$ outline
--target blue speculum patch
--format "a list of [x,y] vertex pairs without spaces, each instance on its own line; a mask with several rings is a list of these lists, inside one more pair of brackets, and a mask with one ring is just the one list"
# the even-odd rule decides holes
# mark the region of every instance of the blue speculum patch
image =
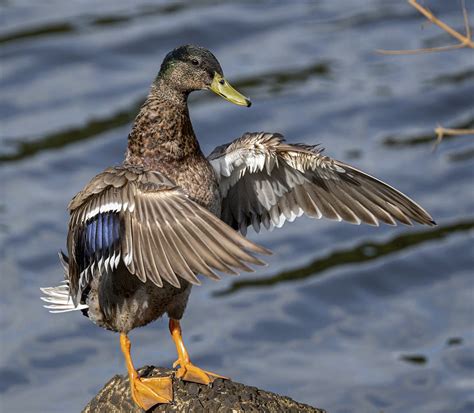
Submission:
[[95,255],[104,256],[108,255],[106,252],[114,250],[114,248],[118,243],[120,235],[120,218],[118,214],[113,212],[98,213],[86,223],[86,227],[84,235],[84,250],[86,258],[90,258]]

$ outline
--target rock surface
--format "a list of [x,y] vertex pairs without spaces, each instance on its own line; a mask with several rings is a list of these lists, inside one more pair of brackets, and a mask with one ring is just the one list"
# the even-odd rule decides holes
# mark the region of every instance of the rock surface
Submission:
[[[194,383],[185,382],[173,378],[174,403],[158,405],[149,411],[153,413],[164,412],[184,412],[188,413],[201,412],[214,412],[218,413],[231,412],[235,413],[246,412],[283,412],[325,413],[325,411],[304,404],[298,403],[289,398],[231,381],[218,379],[210,386],[201,385]],[[82,413],[116,413],[120,412],[135,413],[142,413],[143,411],[135,405],[131,398],[128,377],[117,375],[110,380],[89,403]],[[138,371],[142,377],[163,376],[173,374],[172,370],[154,367],[145,367]]]

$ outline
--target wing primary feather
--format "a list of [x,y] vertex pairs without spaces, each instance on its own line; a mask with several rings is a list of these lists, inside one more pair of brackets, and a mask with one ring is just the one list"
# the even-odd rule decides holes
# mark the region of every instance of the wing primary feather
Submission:
[[[152,220],[153,228],[153,232],[149,227],[149,241],[151,241],[156,248],[156,252],[159,256],[161,265],[159,274],[163,280],[176,287],[176,288],[180,288],[181,286],[179,281],[175,274],[171,258],[170,260],[166,239],[161,226],[166,222],[160,215],[159,212],[160,205],[153,206],[153,213],[148,214],[148,219]],[[147,202],[145,198],[138,202],[138,205],[144,202]]]
[[195,271],[206,276],[211,279],[216,280],[220,280],[219,275],[214,272],[204,261],[196,252],[191,244],[186,237],[186,235],[190,235],[181,225],[181,231],[176,231],[176,235],[181,243],[185,246],[186,256],[192,266],[194,267]]
[[141,250],[141,255],[145,257],[146,273],[146,277],[156,285],[161,288],[164,285],[160,275],[162,267],[160,264],[155,258],[156,249],[154,248],[154,234],[153,227],[155,223],[153,219],[153,213],[150,205],[147,199],[140,200],[140,205],[137,209],[137,214],[140,214],[140,224],[140,243],[143,247]]
[[211,266],[221,272],[233,275],[239,275],[232,267],[241,268],[243,266],[251,272],[250,268],[243,265],[243,263],[237,263],[237,265],[233,265],[234,261],[231,258],[231,263],[226,260],[227,254],[220,253],[218,245],[213,251],[211,247],[214,241],[204,233],[193,223],[189,222],[187,226],[187,232],[192,236],[188,239],[193,245],[196,250],[209,264]]
[[389,225],[396,226],[397,224],[393,217],[387,209],[379,203],[375,201],[374,197],[371,196],[369,197],[361,191],[361,188],[356,189],[354,188],[346,187],[340,190],[345,192],[344,193],[348,200],[347,202],[355,213],[361,208],[365,208],[375,214],[378,219],[385,223]]
[[171,229],[170,224],[166,224],[162,229],[165,237],[164,242],[166,246],[165,248],[167,256],[169,256],[173,266],[177,275],[189,282],[196,285],[200,285],[201,283],[187,264],[181,253],[179,248],[174,242],[173,237],[171,234]]
[[295,196],[297,200],[298,205],[300,205],[308,216],[313,217],[319,219],[322,217],[322,213],[310,197],[306,188],[306,186],[310,183],[299,186],[297,186],[294,191],[295,191]]
[[311,191],[313,195],[312,199],[318,206],[323,216],[329,219],[341,221],[342,219],[335,210],[331,203],[330,199],[327,195],[330,193],[316,185],[311,186]]
[[[181,204],[185,207],[193,214],[201,224],[208,225],[223,236],[223,239],[228,240],[233,244],[242,247],[238,250],[247,255],[243,250],[244,249],[263,255],[272,255],[271,251],[243,237],[215,216],[210,212],[200,207],[198,208],[192,208],[186,204]],[[251,258],[251,262],[255,260],[255,257],[249,255]],[[265,265],[263,262],[257,259],[260,263],[259,265]]]
[[177,280],[176,276],[167,256],[166,256],[163,245],[161,241],[162,233],[161,235],[161,230],[158,229],[156,234],[154,234],[151,238],[155,252],[156,250],[157,259],[160,264],[160,271],[161,277],[169,283],[173,285],[172,283],[179,284],[179,280]]
[[[334,182],[330,186],[330,192],[325,195],[329,200],[332,206],[343,220],[352,223],[360,223],[361,218],[360,216],[356,216],[349,206],[350,204],[348,196],[338,188],[338,187]],[[378,226],[378,216],[376,208],[372,208],[366,207],[363,212],[364,221],[370,225]]]
[[206,232],[209,237],[213,239],[215,244],[218,245],[220,244],[222,248],[232,256],[234,260],[241,263],[240,265],[242,266],[242,261],[250,263],[257,265],[265,265],[265,263],[244,250],[241,245],[238,244],[233,241],[232,238],[228,237],[226,233],[219,231],[220,227],[214,226],[209,222],[204,221],[200,216],[200,220],[197,220],[196,225],[202,230],[200,231]]
[[[193,229],[195,233],[197,233],[199,239],[204,240],[207,247],[211,249],[213,254],[218,257],[227,268],[237,268],[247,272],[253,272],[254,270],[246,265],[228,250],[227,245],[231,241],[224,242],[222,237],[218,235],[216,239],[216,234],[212,234],[212,232],[207,225],[195,220],[193,223]],[[216,268],[220,270],[217,266]]]
[[408,226],[412,226],[412,223],[409,218],[410,214],[406,211],[401,210],[396,202],[389,197],[381,193],[362,186],[358,191],[352,190],[355,194],[354,196],[358,197],[359,202],[365,202],[368,200],[379,205],[383,209],[400,222]]
[[169,227],[170,245],[175,248],[179,253],[184,264],[186,277],[182,277],[187,280],[191,279],[194,285],[199,280],[196,276],[199,271],[198,269],[199,265],[196,261],[194,256],[190,253],[189,249],[189,245],[187,242],[183,242],[183,239],[179,236],[179,232],[174,229],[176,228]]
[[175,212],[175,213],[179,219],[176,219],[175,224],[176,226],[171,233],[175,245],[182,244],[183,246],[182,253],[186,261],[189,262],[191,268],[195,271],[215,280],[219,280],[220,278],[204,261],[197,252],[189,240],[191,236],[183,224],[186,220],[184,216],[180,213],[180,209],[178,207]]
[[[182,266],[182,262],[179,255],[177,255],[177,251],[169,244],[169,238],[165,232],[165,227],[167,224],[168,217],[163,215],[161,210],[161,204],[159,208],[155,208],[157,227],[156,225],[157,235],[157,239],[160,242],[163,253],[166,257],[167,262],[171,265],[172,272],[162,273],[165,280],[175,287],[180,288],[180,283],[176,275],[182,276],[186,280],[185,272]],[[197,281],[198,285],[200,283],[198,279]]]
[[139,254],[145,258],[144,262],[146,266],[146,278],[152,282],[158,287],[160,288],[164,285],[160,276],[161,268],[155,259],[155,252],[153,248],[152,249],[153,243],[152,238],[154,237],[151,233],[150,228],[145,232],[143,228],[140,232],[141,238],[140,245],[142,245],[141,254]]

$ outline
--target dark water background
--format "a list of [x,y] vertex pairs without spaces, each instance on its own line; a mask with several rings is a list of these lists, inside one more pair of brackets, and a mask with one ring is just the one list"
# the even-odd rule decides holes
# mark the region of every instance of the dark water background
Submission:
[[[207,283],[194,289],[182,327],[194,362],[207,369],[327,409],[330,413],[365,412],[471,413],[474,409],[474,266],[473,241],[474,211],[473,182],[474,142],[472,136],[447,139],[436,153],[431,153],[432,130],[438,122],[448,127],[474,126],[474,55],[471,49],[418,56],[387,57],[374,54],[376,48],[414,48],[449,44],[452,40],[430,25],[402,0],[300,1],[184,1],[2,0],[0,4],[1,88],[1,229],[2,248],[1,305],[0,410],[7,412],[78,412],[112,375],[126,372],[116,335],[98,328],[79,314],[51,315],[41,308],[39,287],[54,285],[63,277],[55,252],[64,246],[67,226],[66,202],[94,175],[107,166],[121,162],[131,122],[167,50],[186,42],[207,46],[217,55],[229,80],[254,100],[251,109],[239,108],[205,92],[195,94],[189,110],[205,153],[246,131],[281,131],[292,142],[321,143],[330,155],[349,162],[393,184],[427,208],[437,220],[439,227],[368,227],[302,218],[280,230],[250,236],[275,251],[269,266],[253,275]],[[131,333],[136,364],[171,365],[176,355],[163,320]],[[463,29],[459,1],[428,0],[424,2],[455,28]],[[474,16],[474,0],[465,2]]]

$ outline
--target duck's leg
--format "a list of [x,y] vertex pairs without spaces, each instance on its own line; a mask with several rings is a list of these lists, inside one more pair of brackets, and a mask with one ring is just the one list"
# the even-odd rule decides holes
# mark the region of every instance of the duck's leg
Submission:
[[211,383],[218,378],[227,379],[227,378],[214,373],[203,370],[191,363],[188,353],[183,343],[181,329],[179,320],[177,320],[170,318],[169,324],[169,328],[178,353],[178,360],[172,365],[175,367],[180,366],[175,376],[184,380],[208,385],[207,384]]
[[125,333],[121,333],[120,338],[121,348],[124,355],[129,377],[132,397],[136,404],[145,410],[148,410],[155,405],[159,403],[170,403],[173,398],[172,382],[171,377],[163,377],[141,378],[139,376],[133,365],[130,353],[131,344],[129,338]]

